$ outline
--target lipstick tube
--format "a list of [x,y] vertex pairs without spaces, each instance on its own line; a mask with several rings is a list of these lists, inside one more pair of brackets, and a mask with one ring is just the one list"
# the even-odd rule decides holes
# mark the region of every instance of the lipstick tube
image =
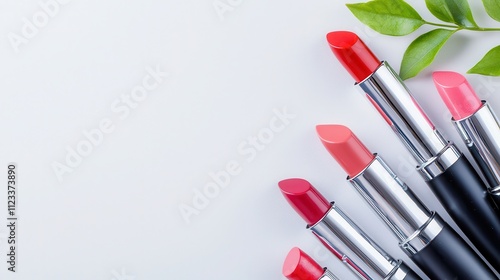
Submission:
[[432,279],[497,279],[488,267],[480,258],[450,226],[435,212],[430,212],[418,199],[414,194],[392,171],[380,157],[376,156],[370,165],[356,177],[348,179],[358,192],[400,240],[399,247]]
[[340,279],[336,277],[333,273],[326,268],[325,269],[324,274],[317,280],[340,280]]
[[500,125],[498,119],[487,102],[483,100],[483,106],[477,111],[469,117],[461,120],[453,120],[454,125],[477,163],[489,185],[488,191],[491,197],[499,208],[500,206]]
[[379,156],[371,153],[349,128],[341,125],[319,125],[316,130],[324,146],[348,174],[348,180],[399,240],[399,247],[432,279],[496,279],[495,275],[481,259],[437,213],[429,211],[410,189],[390,168]]
[[339,252],[343,252],[338,247],[345,247],[344,251],[351,251],[357,256],[376,273],[368,275],[366,272],[353,271],[364,279],[389,279],[393,280],[400,279],[408,280],[413,279],[421,279],[408,267],[401,261],[396,261],[390,256],[372,240],[340,209],[332,202],[331,208],[323,218],[315,224],[308,227],[323,243],[334,248]]
[[[379,66],[373,66],[375,62],[379,61],[356,35],[350,32],[332,32],[328,36],[331,48],[344,65],[348,67],[355,56],[363,63],[370,60],[357,74],[357,85],[364,93],[393,130],[418,163],[417,169],[446,210],[457,224],[486,259],[498,270],[500,269],[495,263],[499,261],[500,247],[497,242],[500,235],[500,213],[487,193],[487,188],[469,162],[452,142],[446,141],[425,114],[395,71],[391,68],[387,62],[379,62]],[[338,39],[344,40],[344,44],[336,44]],[[341,57],[338,53],[346,55]]]
[[[404,84],[394,70],[384,61],[369,77],[357,84],[370,100],[377,108],[384,118],[418,163],[418,169],[426,181],[431,181],[448,170],[452,166],[463,158],[459,150],[453,143],[446,141],[439,131],[435,127],[424,113],[411,94],[409,90]],[[482,189],[485,187],[481,185],[478,188]],[[471,172],[475,173],[472,169]]]
[[470,164],[454,144],[445,140],[423,112],[411,95],[409,91],[388,63],[383,62],[373,74],[358,85],[367,95],[385,114],[388,119],[393,130],[418,162],[417,169],[450,215],[480,252],[494,267],[499,273],[500,247],[498,243],[500,232],[500,213],[488,194],[486,186]]
[[[481,101],[470,85],[465,77],[458,73],[449,71],[438,71],[433,73],[433,79],[439,94],[450,111],[452,115],[452,122],[469,150],[488,184],[488,192],[499,208],[500,206],[500,125],[497,117],[489,105],[485,100]],[[496,259],[500,259],[499,255]]]
[[374,280],[382,279],[387,280],[412,280],[421,279],[418,275],[413,272],[404,262],[395,260],[390,256],[372,240],[341,210],[333,202],[329,203],[309,182],[303,179],[287,179],[279,183],[280,188],[285,197],[296,211],[308,222],[307,228],[339,259],[345,264],[357,275],[359,279]]
[[300,249],[301,248],[293,247],[287,255],[284,262],[282,272],[285,277],[290,280],[340,280],[329,269],[325,267],[323,268],[314,260],[307,254]]

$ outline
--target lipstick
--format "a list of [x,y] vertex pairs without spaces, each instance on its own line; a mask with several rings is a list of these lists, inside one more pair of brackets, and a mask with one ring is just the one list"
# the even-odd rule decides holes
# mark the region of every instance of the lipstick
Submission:
[[[436,87],[441,97],[452,114],[452,122],[478,165],[488,184],[488,192],[499,208],[500,206],[500,125],[497,117],[487,102],[480,100],[464,76],[455,72],[443,71],[433,72],[433,79]],[[496,258],[498,261],[497,266],[500,266],[500,254]]]
[[[279,182],[279,187],[285,198],[298,213],[308,223],[307,228],[339,259],[345,264],[361,279],[374,280],[374,279],[395,280],[406,280],[421,279],[404,262],[395,260],[384,251],[359,228],[334,202],[330,203],[307,181],[303,179],[287,179]],[[314,215],[306,215],[306,213],[311,213],[312,208]],[[344,253],[349,251],[349,256]],[[322,216],[318,214],[322,212]]]
[[323,268],[314,260],[307,254],[300,249],[301,248],[293,247],[289,252],[286,257],[283,265],[282,272],[285,277],[290,280],[340,280],[332,272],[326,268]]
[[[420,107],[398,75],[387,62],[378,60],[355,33],[344,31],[338,31],[327,34],[327,39],[333,52],[350,73],[355,71],[356,75],[352,75],[356,82],[356,86],[360,88],[393,130],[418,163],[417,169],[433,192],[453,219],[484,257],[492,264],[498,263],[499,250],[498,241],[500,234],[500,214],[495,204],[488,195],[486,186],[469,162],[452,142],[447,141],[435,127]],[[379,62],[377,67],[373,65],[375,60]],[[364,66],[354,65],[361,62]],[[352,69],[366,69],[357,71]]]
[[[495,275],[474,251],[436,212],[429,211],[406,184],[402,181],[378,155],[372,154],[350,129],[342,125],[318,125],[316,129],[320,139],[327,150],[348,174],[348,180],[399,240],[399,247],[432,279],[496,279]],[[366,158],[363,162],[359,161],[356,167],[343,163],[350,158]]]

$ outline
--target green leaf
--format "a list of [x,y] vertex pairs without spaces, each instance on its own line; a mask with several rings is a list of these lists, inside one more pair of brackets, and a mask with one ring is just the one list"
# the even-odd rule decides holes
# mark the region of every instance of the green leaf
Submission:
[[496,0],[482,0],[483,2],[484,8],[485,6],[486,11],[490,17],[497,21],[500,21],[500,1]]
[[350,11],[363,23],[381,34],[396,36],[406,35],[411,33],[425,23],[417,11],[408,4],[402,0],[374,0],[366,3],[346,4]]
[[490,76],[500,76],[500,63],[499,65],[500,57],[500,45],[492,49],[473,67],[466,73],[473,74],[478,74]]
[[404,80],[415,76],[422,70],[431,64],[438,52],[445,43],[456,30],[440,29],[435,29],[416,38],[409,46],[405,52],[403,58],[400,70],[400,77]]
[[[478,27],[474,19],[469,5],[467,0],[426,0],[427,7],[431,13],[439,19],[446,22],[454,23],[460,26],[469,27]],[[493,1],[498,1],[496,0],[490,0]]]

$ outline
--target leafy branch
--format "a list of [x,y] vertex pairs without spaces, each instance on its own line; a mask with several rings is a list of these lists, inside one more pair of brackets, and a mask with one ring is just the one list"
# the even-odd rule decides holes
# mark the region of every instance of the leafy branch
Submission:
[[[415,76],[421,71],[430,65],[440,50],[452,35],[462,30],[487,32],[500,31],[500,28],[487,28],[478,26],[474,19],[467,0],[426,0],[426,6],[435,17],[448,24],[431,22],[423,19],[416,10],[403,0],[372,0],[366,3],[346,4],[350,11],[363,23],[381,34],[393,36],[402,36],[410,34],[424,25],[436,26],[437,28],[419,36],[409,45],[404,54],[400,70],[401,79],[407,79]],[[500,45],[492,49],[474,66],[467,73],[494,76],[500,76]],[[500,0],[482,0],[486,11],[490,17],[500,22]]]

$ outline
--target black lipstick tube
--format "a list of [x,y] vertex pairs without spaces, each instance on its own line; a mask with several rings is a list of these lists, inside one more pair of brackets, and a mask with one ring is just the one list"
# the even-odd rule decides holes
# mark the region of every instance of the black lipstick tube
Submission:
[[[488,183],[489,187],[488,191],[491,197],[500,209],[500,124],[497,117],[489,105],[486,101],[482,101],[483,105],[472,115],[466,118],[459,120],[452,119],[453,123],[471,154],[478,165]],[[496,259],[500,262],[500,256]]]
[[358,192],[398,238],[400,248],[432,279],[454,279],[458,280],[479,279],[498,279],[487,265],[474,251],[437,213],[429,211],[410,189],[385,163],[380,157],[375,156],[374,160],[357,176],[348,179]]
[[468,161],[453,143],[446,141],[425,114],[395,71],[386,62],[382,62],[380,66],[368,77],[358,85],[377,108],[379,112],[384,118],[418,163],[417,169],[449,214],[478,250],[498,272],[500,268],[499,264],[500,256],[500,212],[489,196],[486,186]]

